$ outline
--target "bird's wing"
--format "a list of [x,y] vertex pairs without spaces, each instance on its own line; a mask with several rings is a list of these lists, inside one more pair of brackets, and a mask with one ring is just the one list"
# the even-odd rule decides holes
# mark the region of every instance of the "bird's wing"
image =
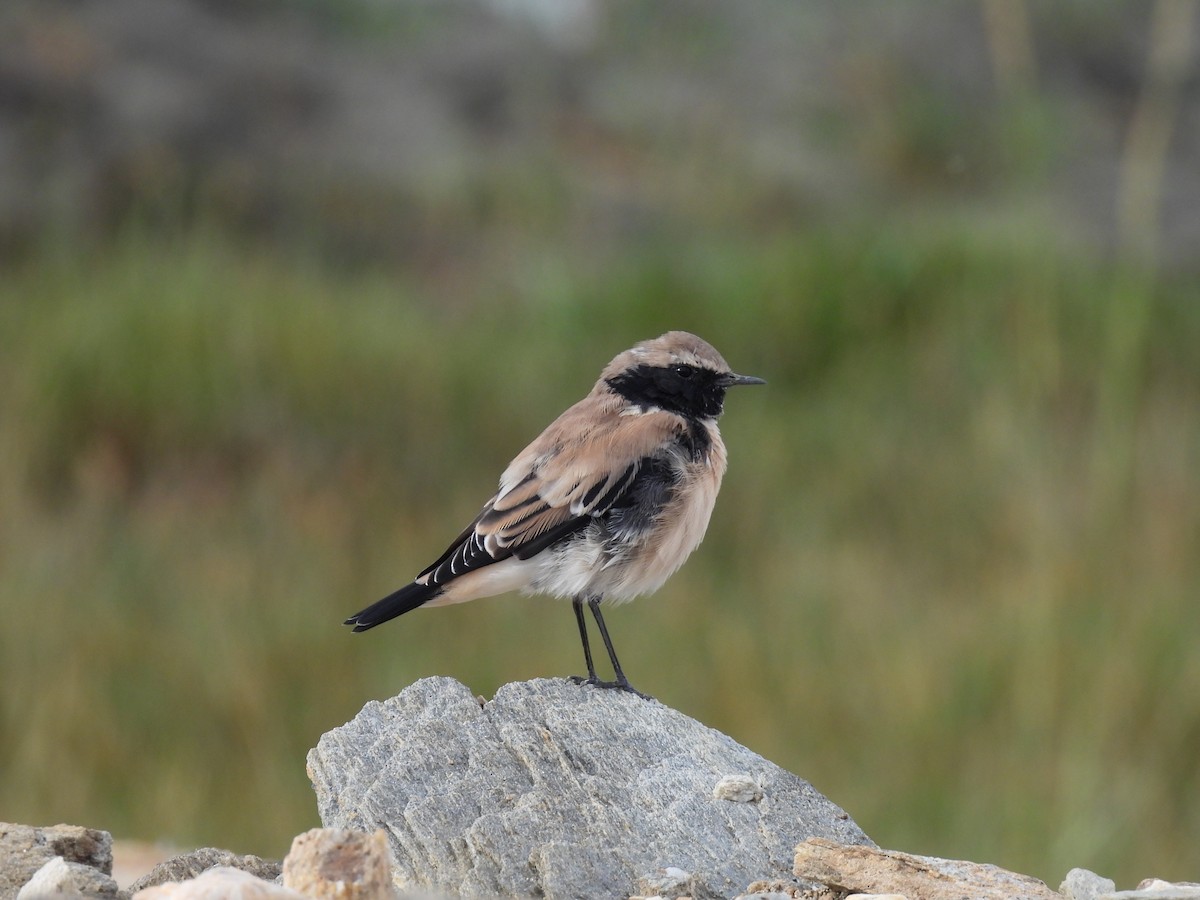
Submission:
[[678,417],[660,412],[624,417],[610,404],[602,404],[601,398],[589,397],[567,410],[512,462],[501,478],[501,489],[484,507],[480,513],[436,561],[419,574],[417,581],[426,584],[443,584],[463,574],[512,556],[527,559],[566,535],[579,530],[620,502],[644,466],[679,438],[685,427]]

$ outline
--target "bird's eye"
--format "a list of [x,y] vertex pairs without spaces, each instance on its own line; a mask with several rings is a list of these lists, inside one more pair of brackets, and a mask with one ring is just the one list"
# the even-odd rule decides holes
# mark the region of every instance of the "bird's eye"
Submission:
[[692,366],[681,364],[673,367],[673,371],[681,378],[688,379],[692,377],[695,371]]

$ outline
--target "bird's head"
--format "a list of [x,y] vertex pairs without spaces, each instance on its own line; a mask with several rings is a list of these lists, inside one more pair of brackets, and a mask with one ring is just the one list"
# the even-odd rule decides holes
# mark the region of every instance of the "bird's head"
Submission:
[[715,418],[721,414],[726,390],[732,386],[765,383],[763,379],[734,373],[719,352],[707,342],[689,332],[671,331],[656,338],[642,342],[615,357],[603,371],[597,389],[610,391],[645,409],[660,408],[690,418]]

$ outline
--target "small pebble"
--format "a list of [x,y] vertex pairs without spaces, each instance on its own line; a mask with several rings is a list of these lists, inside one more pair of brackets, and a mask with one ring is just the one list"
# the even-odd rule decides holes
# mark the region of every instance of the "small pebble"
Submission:
[[757,802],[763,798],[763,790],[754,779],[747,775],[726,775],[720,779],[713,789],[713,796],[717,799],[740,803]]
[[1073,868],[1068,873],[1058,890],[1069,900],[1096,900],[1101,895],[1115,892],[1115,882],[1083,868]]

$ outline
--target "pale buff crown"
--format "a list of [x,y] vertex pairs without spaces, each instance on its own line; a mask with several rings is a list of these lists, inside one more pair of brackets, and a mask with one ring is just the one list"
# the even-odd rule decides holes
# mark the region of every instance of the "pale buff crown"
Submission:
[[677,365],[688,365],[722,374],[732,372],[731,368],[717,350],[707,342],[695,335],[684,331],[670,331],[658,337],[643,341],[618,355],[604,368],[596,385],[596,390],[607,390],[606,381],[636,366],[644,365],[656,368]]

